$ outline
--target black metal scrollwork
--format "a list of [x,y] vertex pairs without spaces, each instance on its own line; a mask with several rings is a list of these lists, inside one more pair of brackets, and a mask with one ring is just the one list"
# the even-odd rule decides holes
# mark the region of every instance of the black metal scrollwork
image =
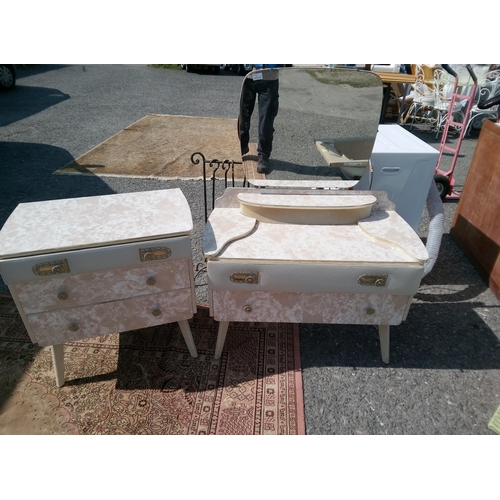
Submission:
[[[191,155],[191,163],[194,165],[199,165],[202,161],[203,169],[203,187],[204,199],[205,223],[208,219],[207,186],[207,180],[211,182],[211,209],[213,210],[215,202],[216,174],[220,168],[224,173],[224,188],[228,188],[228,181],[229,173],[231,173],[230,179],[232,187],[235,187],[235,182],[234,169],[235,165],[242,165],[242,162],[227,159],[221,160],[215,159],[207,160],[201,152],[196,152]],[[207,167],[211,169],[211,175],[207,178]],[[243,180],[243,186],[244,188],[247,184],[246,176]]]

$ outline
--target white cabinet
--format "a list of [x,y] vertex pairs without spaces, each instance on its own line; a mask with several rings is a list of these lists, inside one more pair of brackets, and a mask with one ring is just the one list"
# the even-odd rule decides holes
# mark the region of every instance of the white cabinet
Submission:
[[32,341],[43,346],[52,346],[57,385],[62,386],[64,381],[63,343],[85,338],[137,329],[172,322],[178,322],[191,355],[196,358],[197,354],[187,320],[196,312],[191,243],[192,219],[188,203],[179,189],[155,191],[20,204],[13,212],[0,232],[0,272],[16,303]]
[[395,203],[397,212],[416,232],[418,230],[439,156],[439,151],[399,125],[380,125],[371,157],[372,170],[373,168],[371,187],[366,189],[386,192],[390,200]]

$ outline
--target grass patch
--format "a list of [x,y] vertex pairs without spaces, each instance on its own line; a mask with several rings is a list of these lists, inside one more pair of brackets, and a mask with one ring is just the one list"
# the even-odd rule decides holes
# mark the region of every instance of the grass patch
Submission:
[[376,86],[380,86],[380,80],[369,73],[355,70],[331,69],[322,69],[320,70],[308,70],[308,73],[321,83],[337,85],[342,84],[346,84],[356,88],[362,88]]

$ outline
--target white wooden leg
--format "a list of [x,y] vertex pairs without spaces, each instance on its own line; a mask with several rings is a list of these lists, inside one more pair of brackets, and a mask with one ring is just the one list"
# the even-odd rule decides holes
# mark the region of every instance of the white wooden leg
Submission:
[[214,359],[219,359],[222,353],[223,347],[228,329],[229,323],[229,321],[220,321],[219,326],[218,335],[216,345]]
[[57,387],[62,387],[65,381],[64,374],[64,344],[59,344],[57,345],[52,345],[51,347],[53,364],[56,382]]
[[190,353],[193,358],[196,358],[198,355],[189,325],[188,320],[182,320],[177,322],[178,323],[187,346]]
[[381,350],[382,361],[387,364],[389,363],[390,341],[390,325],[380,325],[378,326]]

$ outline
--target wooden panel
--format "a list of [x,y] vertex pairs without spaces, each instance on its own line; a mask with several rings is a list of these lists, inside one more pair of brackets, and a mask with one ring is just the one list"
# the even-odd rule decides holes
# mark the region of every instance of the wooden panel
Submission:
[[450,234],[494,293],[500,300],[500,225],[498,218],[500,211],[500,125],[485,120],[482,128],[461,197],[456,211]]

